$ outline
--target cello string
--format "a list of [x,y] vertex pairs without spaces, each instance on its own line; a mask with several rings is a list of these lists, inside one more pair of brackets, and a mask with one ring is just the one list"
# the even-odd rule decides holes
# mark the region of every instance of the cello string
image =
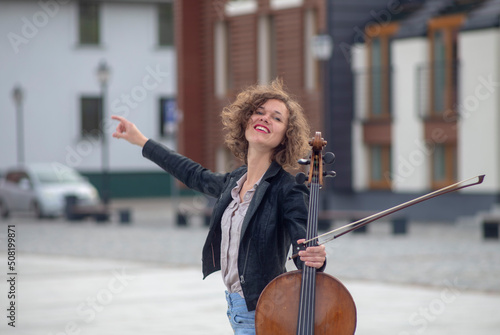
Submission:
[[[299,317],[297,329],[297,335],[313,335],[314,331],[314,316],[315,294],[315,279],[316,269],[305,265],[304,264],[301,291],[301,296],[299,310]],[[313,175],[310,185],[310,202],[306,235],[307,239],[310,239],[317,234],[317,221],[318,211],[317,207],[319,196],[319,186],[317,182],[317,176]],[[314,167],[317,168],[316,158]]]
[[[312,267],[308,267],[308,278],[309,282],[308,291],[308,314],[307,318],[308,322],[306,332],[306,334],[313,334],[314,332],[315,301],[315,295],[316,285],[315,281],[316,277],[316,269]],[[313,192],[313,197],[315,206],[312,208],[310,208],[310,212],[312,212],[311,231],[312,236],[317,235],[317,219],[318,215],[319,193],[320,185],[317,181],[314,183]],[[318,177],[316,175],[316,180]],[[315,243],[311,243],[314,245]]]
[[[310,301],[309,323],[308,331],[308,335],[314,335],[315,313],[315,304],[316,282],[316,268],[310,267],[310,278],[311,282],[309,287],[311,288],[309,293],[311,302]],[[315,202],[316,206],[313,210],[313,226],[312,228],[314,237],[318,234],[318,209],[320,190],[320,186],[317,182],[315,189]],[[317,245],[316,240],[311,244]]]

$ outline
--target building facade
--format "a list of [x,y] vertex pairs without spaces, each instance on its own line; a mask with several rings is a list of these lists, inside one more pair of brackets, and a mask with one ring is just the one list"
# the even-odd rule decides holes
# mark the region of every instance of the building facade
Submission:
[[[351,128],[351,185],[346,185],[347,192],[334,192],[330,199],[329,206],[343,208],[383,209],[430,191],[477,175],[486,174],[485,182],[481,185],[433,200],[405,211],[410,218],[426,220],[454,220],[461,216],[494,209],[500,188],[498,169],[500,151],[497,142],[499,123],[499,96],[498,91],[500,38],[498,1],[437,1],[398,1],[371,11],[372,19],[359,23],[360,30],[351,35],[352,43],[343,48],[348,52],[352,74],[353,107],[350,114]],[[330,113],[335,116],[336,111],[331,108]]]
[[[124,116],[134,122],[146,135],[174,147],[176,112],[177,80],[173,5],[171,1],[68,1],[59,0],[19,1],[1,0],[0,5],[0,30],[3,37],[0,41],[0,143],[0,172],[19,162],[17,139],[20,135],[24,163],[49,162],[71,166],[88,176],[98,187],[103,168],[110,169],[112,196],[167,195],[169,186],[168,177],[151,163],[143,159],[139,150],[110,137],[117,123],[109,121],[112,114]],[[103,87],[96,73],[100,64],[106,64],[109,70],[109,79]],[[13,91],[17,87],[22,94],[19,106],[13,99]],[[18,128],[17,115],[22,114],[22,127]],[[103,162],[103,149],[108,151],[107,162]],[[103,132],[107,141],[102,141]]]

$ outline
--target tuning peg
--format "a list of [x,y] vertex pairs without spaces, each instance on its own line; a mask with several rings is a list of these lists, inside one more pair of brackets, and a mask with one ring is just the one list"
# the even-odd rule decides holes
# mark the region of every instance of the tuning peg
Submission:
[[336,176],[336,172],[334,171],[327,171],[323,172],[323,175],[326,177],[334,177]]
[[311,162],[311,160],[309,159],[299,159],[298,162],[300,165],[309,165]]
[[328,152],[324,154],[323,159],[324,163],[329,164],[333,163],[335,160],[335,156],[332,152]]
[[299,172],[295,177],[296,181],[298,184],[302,184],[306,181],[307,177],[306,176],[303,172]]

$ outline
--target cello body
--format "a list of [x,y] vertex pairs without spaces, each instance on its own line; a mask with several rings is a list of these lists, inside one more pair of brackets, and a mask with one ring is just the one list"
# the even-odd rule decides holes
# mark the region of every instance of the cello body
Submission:
[[[255,318],[256,335],[297,335],[297,316],[299,312],[299,305],[302,275],[301,269],[280,275],[268,284],[262,293],[257,306]],[[356,307],[351,295],[341,282],[329,274],[318,272],[316,278],[315,310],[314,321],[314,335],[328,334],[349,335],[354,334],[356,327]]]

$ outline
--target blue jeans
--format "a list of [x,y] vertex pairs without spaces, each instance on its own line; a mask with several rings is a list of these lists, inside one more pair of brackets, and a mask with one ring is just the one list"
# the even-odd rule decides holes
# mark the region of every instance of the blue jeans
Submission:
[[226,299],[228,304],[227,315],[230,323],[233,329],[235,335],[255,335],[255,311],[248,312],[245,300],[237,293],[228,293],[226,290]]

